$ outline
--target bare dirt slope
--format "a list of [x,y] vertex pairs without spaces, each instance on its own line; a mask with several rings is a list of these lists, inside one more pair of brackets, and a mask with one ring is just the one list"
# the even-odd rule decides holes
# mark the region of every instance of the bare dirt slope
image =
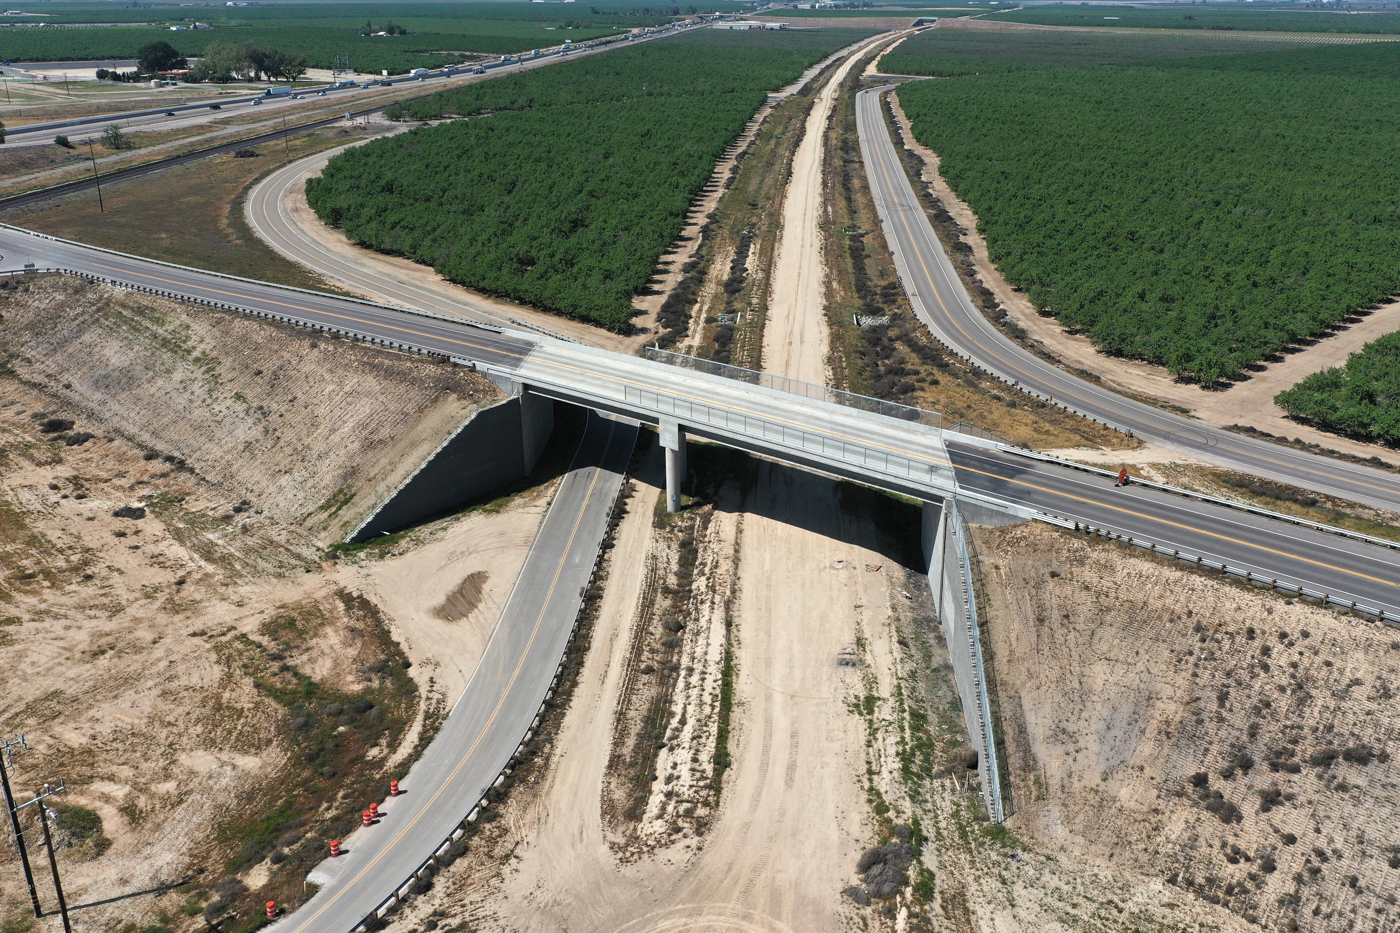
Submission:
[[[500,510],[480,510],[419,529],[383,557],[375,548],[331,563],[300,519],[331,490],[354,502],[381,476],[410,470],[453,418],[495,391],[482,380],[407,356],[325,340],[241,318],[49,277],[0,290],[0,688],[0,725],[27,734],[33,750],[19,757],[11,774],[23,800],[44,781],[68,781],[59,850],[70,904],[87,904],[81,923],[110,930],[130,920],[184,928],[257,909],[259,886],[279,902],[294,903],[306,866],[323,857],[326,836],[360,807],[338,801],[380,792],[384,770],[408,758],[475,664],[547,504],[549,487],[524,493]],[[16,855],[0,848],[0,921],[8,931],[28,928]],[[295,696],[311,697],[310,717],[294,715]],[[182,881],[180,890],[157,901],[151,892]],[[347,400],[341,386],[360,386],[365,395]],[[367,714],[349,708],[363,698],[375,705]],[[307,439],[327,446],[309,457]]]
[[1016,831],[1071,859],[1227,908],[1240,926],[1256,921],[1267,929],[1327,930],[1389,928],[1400,846],[1396,824],[1395,695],[1400,676],[1400,640],[1388,629],[1209,577],[1051,530],[1027,525],[978,533],[989,629],[1011,768]]
[[[1066,368],[1094,373],[1109,387],[1185,409],[1193,416],[1218,428],[1240,424],[1285,437],[1295,437],[1360,457],[1385,456],[1385,448],[1355,441],[1288,420],[1272,401],[1274,396],[1317,370],[1340,365],[1366,343],[1400,328],[1400,301],[1392,302],[1335,329],[1331,336],[1271,364],[1248,379],[1218,391],[1176,381],[1165,369],[1146,363],[1115,358],[1098,352],[1086,337],[1067,334],[1053,318],[1040,316],[1025,294],[1010,285],[989,258],[985,241],[978,231],[976,216],[941,178],[938,155],[914,140],[896,93],[890,96],[902,133],[904,145],[924,161],[923,180],[965,232],[963,238],[971,248],[978,277],[1018,325]],[[982,29],[959,19],[942,21]]]
[[[304,338],[304,333],[229,313],[183,314],[176,303],[64,278],[46,277],[4,308],[4,351],[20,377],[40,384],[76,412],[101,419],[104,427],[150,452],[178,459],[232,499],[199,504],[227,513],[240,501],[280,522],[298,524],[330,543],[350,529],[482,403],[500,397],[486,379],[444,364],[430,366],[401,354],[387,354],[347,340]],[[336,417],[300,417],[312,413],[335,412]]]

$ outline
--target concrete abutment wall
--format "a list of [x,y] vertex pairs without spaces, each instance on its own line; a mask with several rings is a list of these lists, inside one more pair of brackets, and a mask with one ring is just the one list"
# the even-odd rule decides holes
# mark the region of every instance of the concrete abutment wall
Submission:
[[531,474],[553,431],[555,401],[521,390],[506,400],[476,411],[346,539],[347,543],[357,543],[400,530],[452,510]]
[[[989,816],[996,822],[1003,822],[1006,815],[1002,797],[992,715],[981,648],[975,594],[965,529],[959,503],[949,498],[942,503],[926,502],[923,507],[922,538],[930,585],[948,646],[966,727],[973,747],[977,751],[982,794]],[[976,511],[997,523],[1010,518],[992,510],[972,506]]]

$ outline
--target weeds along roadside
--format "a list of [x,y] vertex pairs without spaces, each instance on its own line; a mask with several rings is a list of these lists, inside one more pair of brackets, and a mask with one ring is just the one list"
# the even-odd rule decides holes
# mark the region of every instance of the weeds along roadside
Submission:
[[[888,585],[900,597],[890,599],[889,633],[894,664],[877,670],[880,661],[871,643],[882,633],[859,631],[854,650],[838,658],[838,664],[857,668],[861,687],[848,700],[850,711],[863,722],[866,734],[862,788],[869,811],[868,846],[848,867],[854,882],[842,892],[864,929],[885,930],[897,928],[916,933],[937,929],[972,929],[968,866],[984,853],[1016,842],[1004,828],[988,823],[978,787],[977,756],[970,748],[942,627],[937,619],[926,577],[905,569],[902,576],[890,577]],[[853,485],[842,485],[841,508],[850,515],[869,520],[904,551],[918,551],[916,505],[908,500]]]
[[[770,281],[781,225],[783,200],[795,152],[800,143],[815,95],[841,61],[837,60],[808,82],[801,91],[774,106],[730,171],[725,191],[707,223],[702,244],[674,293],[682,293],[691,307],[684,319],[685,329],[670,342],[678,342],[686,331],[695,335],[692,351],[697,356],[752,369],[760,369]],[[663,326],[668,313],[663,304]]]
[[[829,361],[835,387],[943,413],[946,424],[966,419],[1016,443],[1053,448],[1083,446],[1121,448],[1136,446],[1136,442],[1114,431],[1015,392],[942,349],[915,316],[897,272],[874,205],[859,144],[856,117],[856,94],[870,83],[854,67],[840,90],[828,135],[822,183],[828,208],[823,249],[827,276],[826,310],[831,346]],[[970,252],[951,218],[927,191],[907,150],[901,150],[907,171],[949,254],[958,257]],[[968,273],[961,262],[954,262],[963,276]]]

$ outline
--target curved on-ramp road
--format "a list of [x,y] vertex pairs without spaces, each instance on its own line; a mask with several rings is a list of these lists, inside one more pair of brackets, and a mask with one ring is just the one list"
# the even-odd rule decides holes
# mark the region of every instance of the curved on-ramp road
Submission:
[[1400,512],[1400,475],[1303,452],[1215,428],[1124,397],[1072,375],[1030,353],[1000,332],[976,309],[942,247],[903,168],[883,114],[881,97],[892,85],[860,91],[857,103],[858,132],[863,160],[882,227],[915,312],[942,344],[1017,387],[1128,431],[1154,443],[1245,473],[1390,511]]
[[309,878],[322,886],[313,898],[275,926],[286,933],[343,932],[353,929],[398,889],[451,835],[510,760],[532,724],[564,654],[637,434],[636,425],[592,414],[570,471],[556,494],[476,671],[431,745],[402,782],[403,793],[384,802],[377,825],[359,829],[345,841],[341,857],[324,861]]

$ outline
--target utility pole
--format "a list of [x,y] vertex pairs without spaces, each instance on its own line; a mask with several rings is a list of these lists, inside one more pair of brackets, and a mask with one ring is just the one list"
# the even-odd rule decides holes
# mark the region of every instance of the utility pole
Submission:
[[42,917],[42,911],[19,820],[5,765],[5,758],[8,756],[12,765],[16,748],[27,750],[25,738],[21,733],[16,740],[6,740],[0,747],[0,782],[3,786],[4,799],[15,837],[16,843],[36,918]]
[[34,799],[19,808],[39,804],[39,813],[61,915],[65,933],[73,933],[59,874],[55,851],[49,826],[49,818],[57,819],[57,814],[50,810],[42,801],[67,789],[65,781],[56,789],[52,789],[50,784],[45,784],[43,789],[36,794]]
[[98,192],[100,212],[105,214],[105,207],[103,202],[100,184],[100,177],[95,162],[95,158],[91,136],[88,141],[89,144],[90,157]]
[[284,111],[283,119],[284,125],[284,146],[285,156],[284,161],[289,161],[290,156],[289,153],[289,140],[287,130],[287,117]]

